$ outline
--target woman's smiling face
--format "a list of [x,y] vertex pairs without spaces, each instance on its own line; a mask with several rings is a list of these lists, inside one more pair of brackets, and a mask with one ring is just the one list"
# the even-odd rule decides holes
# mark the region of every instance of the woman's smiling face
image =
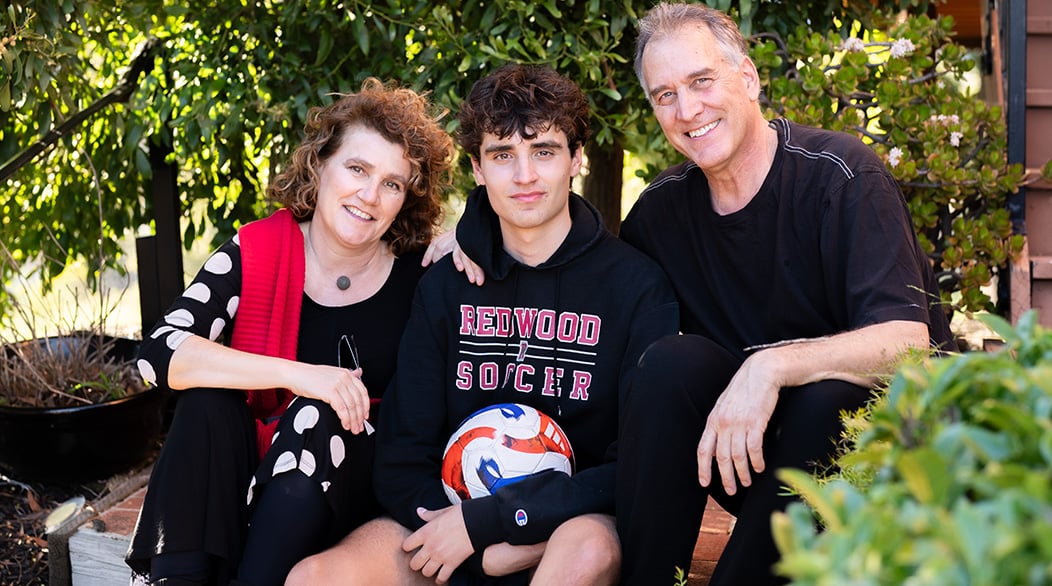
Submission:
[[387,231],[397,216],[405,200],[412,169],[402,146],[387,140],[374,130],[361,125],[354,125],[345,130],[338,149],[319,168],[318,196],[313,221],[319,223],[342,243],[349,247],[376,244]]

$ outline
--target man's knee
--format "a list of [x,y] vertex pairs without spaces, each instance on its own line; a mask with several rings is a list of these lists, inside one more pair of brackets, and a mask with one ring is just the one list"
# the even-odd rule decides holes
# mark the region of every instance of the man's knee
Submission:
[[838,436],[841,428],[842,415],[846,412],[852,412],[864,406],[873,396],[872,390],[847,382],[836,380],[824,380],[787,390],[780,396],[776,414],[780,419],[779,424],[784,429],[804,434],[820,434]]
[[642,355],[639,362],[640,368],[633,373],[625,409],[627,414],[638,413],[635,417],[642,417],[641,425],[651,429],[654,422],[666,419],[679,422],[686,416],[704,419],[740,365],[739,361],[724,349],[707,338],[693,335],[674,335],[662,338],[652,344]]

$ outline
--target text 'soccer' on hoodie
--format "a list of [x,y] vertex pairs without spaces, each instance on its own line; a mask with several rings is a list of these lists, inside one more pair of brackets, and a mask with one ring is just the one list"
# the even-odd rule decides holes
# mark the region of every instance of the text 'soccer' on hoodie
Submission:
[[545,540],[560,523],[584,513],[613,512],[618,405],[642,352],[659,337],[677,332],[678,306],[665,276],[651,260],[609,234],[592,205],[570,194],[571,232],[549,260],[535,267],[523,265],[504,251],[498,219],[481,187],[471,193],[456,233],[463,251],[486,271],[484,286],[471,285],[447,257],[422,277],[400,349],[397,373],[383,401],[377,442],[376,487],[379,499],[397,521],[413,529],[423,526],[416,507],[434,510],[450,506],[440,480],[441,456],[449,436],[466,416],[493,403],[512,402],[533,406],[558,421],[574,449],[576,471],[572,478],[557,472],[542,472],[497,490],[494,495],[463,502],[463,513],[476,555],[492,543],[531,544]]

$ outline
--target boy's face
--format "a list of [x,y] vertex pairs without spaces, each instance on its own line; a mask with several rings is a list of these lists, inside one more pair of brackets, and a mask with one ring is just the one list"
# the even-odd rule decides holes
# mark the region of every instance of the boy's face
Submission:
[[472,158],[473,174],[478,184],[486,186],[491,206],[500,218],[502,229],[524,231],[545,228],[561,222],[569,225],[568,203],[571,179],[579,173],[581,165],[581,149],[570,152],[566,135],[562,130],[550,127],[531,139],[525,140],[517,133],[504,139],[488,132],[483,136],[478,160]]

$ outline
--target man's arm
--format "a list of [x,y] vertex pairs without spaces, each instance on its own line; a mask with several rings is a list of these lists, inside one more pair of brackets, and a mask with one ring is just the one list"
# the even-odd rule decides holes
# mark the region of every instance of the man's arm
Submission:
[[896,361],[911,349],[927,349],[929,338],[928,326],[921,322],[897,320],[867,326],[848,332],[816,339],[798,340],[761,349],[747,358],[717,402],[709,417],[698,447],[699,482],[707,487],[712,479],[712,461],[715,457],[726,494],[734,494],[738,488],[734,473],[744,487],[751,484],[750,468],[758,473],[764,470],[763,437],[782,389],[824,380],[841,380],[867,387],[873,386],[880,375],[890,372]]

